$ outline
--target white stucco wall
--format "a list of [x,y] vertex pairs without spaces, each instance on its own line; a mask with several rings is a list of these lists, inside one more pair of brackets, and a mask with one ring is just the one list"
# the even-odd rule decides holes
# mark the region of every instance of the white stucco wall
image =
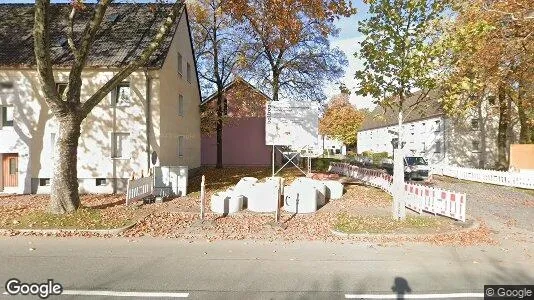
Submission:
[[[97,192],[106,193],[124,190],[127,179],[134,173],[138,176],[148,171],[146,116],[146,74],[141,70],[131,74],[124,82],[129,82],[131,91],[131,101],[128,105],[113,107],[111,93],[97,105],[83,123],[78,152],[78,176],[80,183],[80,192]],[[150,153],[155,150],[159,157],[156,165],[178,165],[196,168],[200,166],[200,120],[199,107],[200,97],[185,15],[181,19],[162,69],[149,71],[151,103]],[[14,105],[14,127],[0,128],[0,153],[19,153],[19,173],[18,188],[3,192],[29,193],[49,193],[50,186],[39,186],[39,178],[50,178],[52,174],[54,154],[53,149],[52,134],[57,132],[57,126],[48,107],[44,101],[36,71],[29,69],[0,69],[0,82],[13,82],[13,89],[9,91],[0,91],[0,105]],[[107,69],[90,69],[83,72],[81,102],[85,101],[114,75],[117,70]],[[129,134],[128,156],[123,158],[111,158],[113,132]],[[177,136],[186,136],[186,155],[178,157]],[[55,70],[54,75],[57,83],[68,82],[68,70]],[[176,68],[176,55],[179,50],[184,58],[183,68],[183,76],[178,76]],[[183,94],[185,101],[183,117],[178,117],[178,94]],[[191,65],[191,83],[186,80],[186,61]],[[103,186],[96,186],[96,178],[107,178],[107,183]],[[2,191],[2,182],[0,177],[0,191]]]
[[318,135],[318,140],[317,144],[320,146],[323,151],[328,149],[329,150],[333,150],[335,153],[338,149],[342,155],[346,155],[346,146],[340,141],[334,138],[328,137],[329,136]]
[[[444,136],[445,136],[444,119],[440,116],[416,121],[403,124],[402,134],[404,145],[403,149],[407,155],[414,155],[423,156],[432,163],[437,163],[445,161]],[[398,132],[398,125],[389,126],[365,130],[358,132],[357,147],[358,155],[365,151],[380,152],[387,152],[391,157],[393,154],[393,147],[391,140],[397,136],[388,131]],[[437,142],[441,143],[441,148],[439,152],[436,151]]]
[[[146,128],[144,108],[145,94],[145,81],[143,72],[135,72],[128,79],[131,90],[131,102],[128,106],[115,107],[111,106],[111,94],[104,98],[101,102],[82,123],[82,130],[78,150],[78,178],[81,180],[99,178],[129,178],[133,172],[139,173],[146,168]],[[50,178],[52,174],[54,156],[52,134],[57,134],[57,124],[43,98],[36,72],[32,70],[2,70],[0,74],[0,81],[13,83],[12,96],[2,95],[2,105],[14,105],[14,126],[0,129],[0,137],[4,142],[0,143],[0,153],[19,153],[19,193],[40,192],[49,192],[49,186],[39,186],[39,178]],[[114,71],[89,70],[83,73],[81,101],[84,101],[114,75]],[[111,159],[111,132],[122,132],[130,134],[128,156],[122,159]],[[54,75],[57,83],[67,81],[68,71],[56,70]],[[108,186],[94,187],[99,191],[113,192],[109,181]],[[90,183],[84,183],[83,186],[90,187]]]

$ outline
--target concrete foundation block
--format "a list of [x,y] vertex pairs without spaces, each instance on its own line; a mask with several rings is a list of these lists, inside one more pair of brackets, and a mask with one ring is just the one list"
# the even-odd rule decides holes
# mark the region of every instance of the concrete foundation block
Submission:
[[312,186],[316,188],[318,192],[318,203],[319,207],[320,207],[326,204],[327,194],[327,188],[323,181],[317,180],[310,178],[302,177],[300,177],[295,179],[291,185],[299,185]]
[[238,212],[242,208],[243,204],[243,195],[235,195],[233,191],[227,191],[225,192],[220,192],[216,193],[211,196],[211,203],[210,207],[213,212],[223,214],[229,214]]
[[321,182],[326,186],[327,190],[327,198],[332,200],[339,199],[343,196],[343,188],[344,190],[343,184],[337,181],[331,180],[325,180]]
[[248,198],[250,198],[252,191],[253,185],[257,183],[259,179],[252,177],[244,177],[235,185],[234,190],[236,195],[242,195],[243,197],[243,206],[245,207],[247,206]]
[[284,203],[283,210],[293,213],[311,213],[316,212],[319,204],[319,192],[314,186],[310,185],[303,184],[297,183],[298,184],[293,184],[284,188]]
[[277,186],[274,182],[265,182],[261,183],[257,183],[252,186],[250,197],[248,197],[247,204],[248,210],[256,212],[273,212],[276,210],[278,201],[279,201],[278,194],[279,192]]

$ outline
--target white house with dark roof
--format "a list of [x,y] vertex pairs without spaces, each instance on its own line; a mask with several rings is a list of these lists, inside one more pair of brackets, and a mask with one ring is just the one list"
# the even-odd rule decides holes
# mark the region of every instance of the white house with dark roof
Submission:
[[[153,55],[145,67],[133,73],[97,106],[83,122],[78,152],[78,174],[81,192],[114,192],[124,190],[127,180],[134,172],[138,176],[153,166],[188,166],[191,170],[200,166],[200,116],[199,111],[200,95],[187,12],[185,9],[160,49]],[[32,31],[33,25],[33,4],[0,4],[0,160],[2,164],[0,175],[0,192],[17,193],[48,193],[53,168],[54,146],[57,126],[43,98],[35,68]],[[101,29],[98,33],[83,74],[81,102],[85,100],[140,52],[152,38],[164,17],[165,13],[156,13],[149,4],[111,4],[108,9]],[[51,36],[53,56],[54,73],[58,89],[64,88],[72,58],[66,42],[66,16],[70,10],[70,5],[52,4]],[[90,16],[82,11],[77,20],[82,23]],[[75,24],[74,31],[84,30],[82,24]],[[169,7],[162,6],[163,11]]]
[[[495,165],[497,154],[496,136],[498,123],[497,116],[488,115],[492,105],[489,100],[480,101],[478,109],[473,109],[463,117],[453,118],[445,114],[442,109],[437,92],[430,92],[425,101],[419,101],[420,93],[416,93],[406,101],[406,111],[402,131],[403,148],[405,155],[423,156],[432,164],[446,164],[464,167],[491,168]],[[358,154],[368,151],[377,152],[386,152],[391,156],[393,152],[392,140],[397,138],[398,126],[397,112],[377,106],[371,114],[364,121],[360,130],[357,135],[357,150]],[[511,131],[511,143],[518,139]]]

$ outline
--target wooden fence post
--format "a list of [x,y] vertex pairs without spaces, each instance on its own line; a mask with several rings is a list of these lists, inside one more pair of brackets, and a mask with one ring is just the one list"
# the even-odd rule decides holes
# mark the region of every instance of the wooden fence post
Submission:
[[201,221],[203,221],[205,216],[204,210],[205,202],[205,177],[206,176],[202,175],[201,185],[200,198],[200,217]]

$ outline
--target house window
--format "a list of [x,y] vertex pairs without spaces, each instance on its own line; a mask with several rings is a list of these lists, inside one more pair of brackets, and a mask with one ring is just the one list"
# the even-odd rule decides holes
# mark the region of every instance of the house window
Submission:
[[112,95],[112,106],[117,106],[115,107],[124,106],[128,106],[131,102],[131,91],[130,84],[126,82],[127,83],[122,83],[117,86],[114,91]]
[[40,178],[39,181],[39,186],[50,186],[50,178]]
[[182,76],[183,70],[183,60],[182,56],[180,52],[178,52],[177,55],[177,71],[180,76]]
[[9,90],[13,89],[13,83],[11,82],[0,82],[0,90]]
[[14,122],[14,107],[12,106],[3,106],[2,108],[1,106],[2,114],[2,126],[13,126]]
[[104,178],[96,178],[95,183],[96,186],[105,186],[107,184],[107,180]]
[[438,139],[435,143],[435,153],[441,153],[442,147],[440,139],[439,141]]
[[472,151],[475,152],[479,152],[480,150],[480,142],[478,141],[472,141]]
[[179,136],[178,139],[178,156],[181,157],[184,155],[184,136]]
[[9,175],[15,175],[17,171],[17,159],[15,158],[9,158]]
[[56,133],[51,133],[50,146],[50,153],[51,151],[50,156],[53,157],[54,157],[55,147],[56,137]]
[[186,77],[188,82],[191,83],[191,66],[188,62],[186,68]]
[[65,91],[67,87],[67,83],[56,83],[56,90],[58,93],[60,97],[61,98],[62,98]]
[[129,157],[128,152],[129,146],[128,148],[129,140],[129,133],[112,133],[112,158],[127,158]]
[[478,130],[479,128],[479,120],[478,118],[475,118],[471,119],[471,126],[472,130]]
[[179,116],[183,116],[184,114],[184,100],[183,95],[180,94],[178,100],[178,114]]
[[435,132],[440,132],[441,130],[441,122],[440,120],[436,120],[435,123]]

